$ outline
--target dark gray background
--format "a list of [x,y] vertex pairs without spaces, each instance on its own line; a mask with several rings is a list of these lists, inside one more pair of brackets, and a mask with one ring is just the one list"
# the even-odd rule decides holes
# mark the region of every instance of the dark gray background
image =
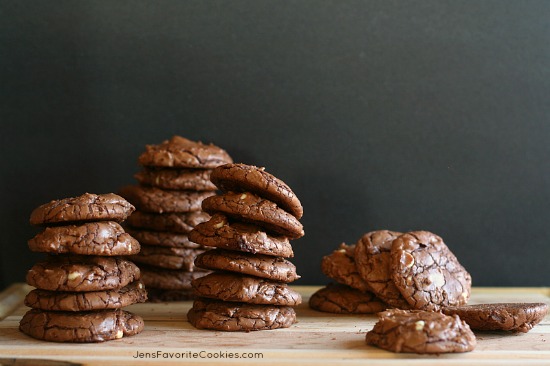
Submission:
[[246,1],[56,2],[0,1],[0,105],[2,176],[0,215],[1,287],[23,279],[26,272],[41,255],[30,253],[25,242],[38,231],[27,223],[31,209],[52,199],[73,196],[86,192],[106,193],[134,181],[132,175],[138,170],[137,159],[145,144],[158,143],[176,134],[222,146],[239,162],[260,165],[289,184],[303,201],[306,236],[294,242],[296,266],[303,277],[297,284],[323,284],[329,280],[320,273],[320,258],[335,249],[340,242],[353,243],[365,232],[385,228],[403,231],[424,229],[439,233],[472,275],[475,286],[548,286],[550,175],[548,160],[550,149],[550,2],[546,1]]

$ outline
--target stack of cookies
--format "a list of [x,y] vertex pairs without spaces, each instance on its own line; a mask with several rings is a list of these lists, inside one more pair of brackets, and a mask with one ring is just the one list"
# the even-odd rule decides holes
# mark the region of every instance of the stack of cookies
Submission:
[[145,152],[141,154],[138,160],[143,170],[134,175],[140,184],[124,187],[119,193],[138,208],[128,219],[128,232],[142,244],[141,252],[131,258],[139,264],[142,274],[142,279],[149,293],[149,300],[154,301],[172,301],[185,300],[191,297],[191,280],[206,273],[195,270],[194,263],[196,256],[204,251],[201,245],[189,241],[187,234],[196,225],[209,219],[209,215],[201,211],[201,204],[204,199],[215,194],[216,187],[210,180],[211,169],[219,165],[232,162],[230,156],[222,149],[211,144],[207,145],[176,136],[158,145],[147,145]]
[[142,332],[144,325],[142,318],[120,308],[133,304],[146,301],[147,297],[143,284],[139,281],[140,271],[136,265],[121,257],[135,254],[140,251],[140,244],[118,225],[134,211],[134,207],[120,196],[113,194],[96,195],[87,193],[79,197],[52,201],[37,208],[31,213],[30,222],[34,225],[47,225],[46,229],[28,242],[31,251],[49,253],[46,261],[38,263],[27,272],[27,283],[36,288],[25,297],[25,305],[33,308],[22,317],[19,330],[32,337],[48,341],[63,342],[98,342],[116,339]]
[[261,168],[242,164],[227,164],[212,170],[211,181],[224,193],[204,199],[202,206],[203,210],[213,215],[209,221],[196,226],[189,236],[193,242],[216,248],[199,255],[194,263],[199,267],[215,271],[210,274],[194,280],[192,284],[197,298],[188,313],[188,319],[196,328],[229,331],[243,331],[264,330],[289,327],[296,321],[296,314],[292,307],[301,303],[301,295],[290,288],[287,284],[299,278],[294,265],[286,259],[294,255],[289,240],[304,236],[303,226],[299,221],[303,213],[300,201],[286,184]]

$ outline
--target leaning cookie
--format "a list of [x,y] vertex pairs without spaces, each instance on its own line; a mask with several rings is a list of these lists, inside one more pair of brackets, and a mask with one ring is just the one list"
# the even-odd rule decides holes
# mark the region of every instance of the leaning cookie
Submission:
[[321,271],[328,277],[339,283],[343,284],[364,292],[370,291],[370,287],[368,285],[359,274],[354,259],[355,245],[348,246],[344,243],[341,243],[337,250],[334,251],[330,254],[323,257],[321,263]]
[[324,312],[332,313],[353,314],[368,314],[377,313],[386,309],[387,305],[370,292],[363,292],[341,284],[329,284],[329,285],[316,291],[309,299],[309,305],[312,309]]

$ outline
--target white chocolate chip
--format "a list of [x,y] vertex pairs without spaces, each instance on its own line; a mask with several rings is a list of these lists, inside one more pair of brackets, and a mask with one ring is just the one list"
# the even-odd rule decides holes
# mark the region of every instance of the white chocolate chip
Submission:
[[437,288],[441,288],[445,283],[445,279],[442,273],[438,272],[436,273],[430,274],[429,279],[433,285]]
[[143,289],[143,284],[142,283],[138,283],[138,287],[139,289]]
[[241,200],[245,199],[247,196],[246,192],[245,194],[244,192],[240,197]]
[[415,328],[418,332],[419,331],[423,330],[425,323],[424,321],[420,320],[416,322],[415,323]]
[[223,221],[220,222],[214,225],[214,228],[217,229],[222,228],[225,224],[225,222]]
[[405,252],[402,257],[401,261],[405,267],[405,268],[409,268],[413,266],[415,262],[415,260],[413,256],[409,253]]
[[117,339],[119,339],[123,337],[123,332],[122,330],[118,330],[115,337]]
[[131,251],[132,250],[132,246],[130,243],[128,246],[128,250]]
[[69,281],[75,280],[76,279],[80,277],[82,275],[78,272],[72,272],[70,273],[69,273],[67,277]]

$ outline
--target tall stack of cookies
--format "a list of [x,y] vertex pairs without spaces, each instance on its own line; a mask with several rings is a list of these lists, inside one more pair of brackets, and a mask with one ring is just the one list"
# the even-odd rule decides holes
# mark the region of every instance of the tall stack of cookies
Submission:
[[48,226],[28,242],[31,251],[48,253],[47,259],[34,265],[27,273],[27,283],[36,288],[25,297],[25,305],[32,308],[23,317],[20,323],[20,330],[31,337],[53,342],[98,342],[122,338],[141,332],[144,326],[142,318],[120,308],[147,300],[147,294],[140,280],[140,272],[137,266],[121,256],[134,255],[140,251],[140,245],[119,224],[134,211],[134,207],[120,196],[113,194],[96,195],[87,193],[78,197],[52,201],[37,208],[31,213],[30,224]]
[[131,258],[139,264],[142,274],[142,279],[147,289],[150,301],[175,301],[189,299],[192,295],[191,280],[207,273],[195,269],[194,262],[196,256],[204,251],[201,245],[189,241],[187,234],[197,224],[208,220],[210,216],[201,210],[201,204],[204,199],[215,194],[216,186],[209,180],[212,168],[233,161],[226,151],[212,144],[207,145],[177,136],[158,145],[146,145],[146,151],[140,155],[138,160],[143,169],[135,175],[140,185],[125,186],[119,193],[138,208],[128,219],[128,232],[142,244],[141,252]]
[[207,198],[202,203],[203,210],[213,215],[208,222],[197,225],[188,236],[194,242],[217,248],[198,255],[195,264],[199,267],[215,271],[210,274],[194,280],[192,284],[197,297],[187,315],[189,322],[197,328],[227,331],[244,331],[265,330],[289,327],[296,321],[296,313],[292,307],[301,303],[301,295],[290,288],[287,284],[299,278],[294,265],[286,259],[294,255],[289,240],[304,236],[303,226],[299,221],[303,213],[301,203],[289,186],[261,168],[242,164],[226,164],[214,169],[210,179],[223,193]]

